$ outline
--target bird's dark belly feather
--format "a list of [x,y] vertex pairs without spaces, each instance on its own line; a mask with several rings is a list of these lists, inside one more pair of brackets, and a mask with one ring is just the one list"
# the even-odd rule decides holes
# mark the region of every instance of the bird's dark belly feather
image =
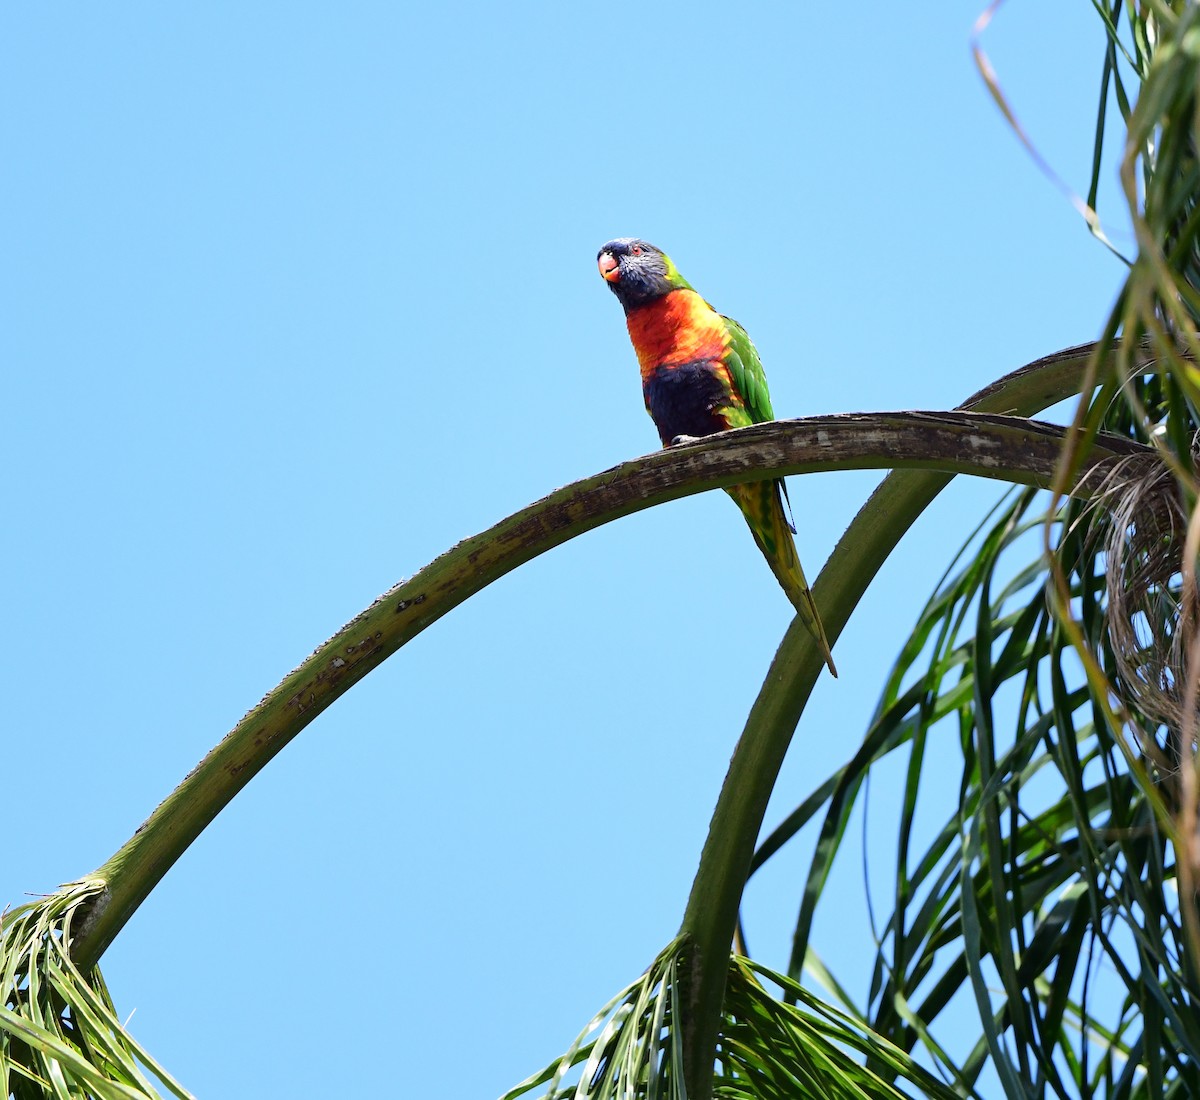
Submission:
[[643,386],[646,405],[665,446],[679,435],[704,436],[725,430],[728,426],[719,410],[728,402],[728,394],[721,373],[725,368],[718,362],[703,360],[683,364],[657,367],[645,377]]

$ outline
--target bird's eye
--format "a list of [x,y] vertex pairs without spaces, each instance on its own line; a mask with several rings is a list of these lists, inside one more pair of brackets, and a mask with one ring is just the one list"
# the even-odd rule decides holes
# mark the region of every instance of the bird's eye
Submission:
[[632,255],[637,256],[641,255],[643,250],[639,245],[633,245],[630,251]]

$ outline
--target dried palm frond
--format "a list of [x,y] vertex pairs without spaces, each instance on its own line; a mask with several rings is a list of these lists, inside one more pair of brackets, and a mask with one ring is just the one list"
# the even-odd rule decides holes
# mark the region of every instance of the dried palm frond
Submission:
[[1183,585],[1183,556],[1189,519],[1175,473],[1157,458],[1125,458],[1114,467],[1093,503],[1105,513],[1092,529],[1093,540],[1103,547],[1107,585],[1106,629],[1115,670],[1113,686],[1127,720],[1134,724],[1143,747],[1153,742],[1160,727],[1165,727],[1176,746],[1183,727],[1194,723],[1194,713],[1189,719],[1185,697],[1189,664],[1199,655],[1196,650],[1196,630],[1200,621],[1194,586]]

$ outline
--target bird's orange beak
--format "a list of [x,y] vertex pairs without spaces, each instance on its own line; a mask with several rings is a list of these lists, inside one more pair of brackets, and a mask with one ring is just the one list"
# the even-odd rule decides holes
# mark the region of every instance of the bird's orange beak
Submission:
[[600,273],[605,280],[611,283],[619,282],[620,274],[619,265],[617,260],[610,252],[603,252],[599,258],[598,265]]

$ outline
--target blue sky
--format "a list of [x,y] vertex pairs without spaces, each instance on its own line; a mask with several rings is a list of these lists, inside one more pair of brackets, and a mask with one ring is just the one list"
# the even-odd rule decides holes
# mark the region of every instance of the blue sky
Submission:
[[[450,546],[559,486],[656,447],[619,309],[594,269],[600,243],[636,234],[660,244],[710,301],[746,324],[764,358],[778,416],[948,406],[1030,359],[1098,335],[1123,272],[1019,147],[972,65],[967,44],[979,4],[818,6],[632,5],[142,4],[8,6],[0,17],[3,235],[5,538],[3,548],[8,836],[0,904],[14,904],[98,866],[259,696],[378,594]],[[314,723],[219,817],[146,902],[104,958],[105,977],[138,1036],[197,1094],[223,1097],[389,1095],[388,1081],[440,1079],[447,1095],[492,1097],[547,1062],[675,933],[726,763],[791,610],[731,504],[716,492],[643,513],[582,537],[505,578],[431,628]],[[952,552],[999,490],[981,482],[952,486],[889,563],[834,650],[842,678],[821,680],[780,781],[768,828],[853,751],[894,654]],[[1078,191],[1087,188],[1103,35],[1090,3],[1004,5],[984,40],[1008,95],[1043,153]],[[802,555],[812,577],[879,475],[835,472],[792,481]],[[745,917],[756,958],[782,967],[798,902],[799,849],[752,882]],[[818,945],[852,985],[866,924],[857,877],[846,878],[844,910],[818,921]],[[360,1040],[373,1053],[375,1078],[345,1052]]]

